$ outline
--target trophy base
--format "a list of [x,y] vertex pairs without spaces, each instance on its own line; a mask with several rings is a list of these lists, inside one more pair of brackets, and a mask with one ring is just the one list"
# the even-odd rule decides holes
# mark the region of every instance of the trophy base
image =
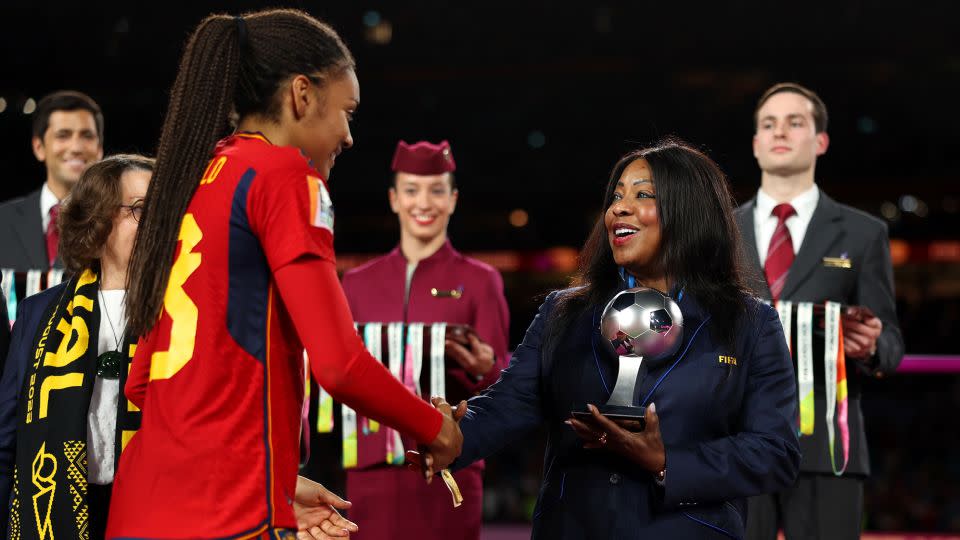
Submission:
[[[622,427],[632,432],[639,432],[644,431],[646,425],[645,418],[645,407],[614,405],[597,405],[599,412],[608,418],[615,421]],[[572,411],[572,415],[579,419],[588,421],[592,418],[592,414],[588,411]]]

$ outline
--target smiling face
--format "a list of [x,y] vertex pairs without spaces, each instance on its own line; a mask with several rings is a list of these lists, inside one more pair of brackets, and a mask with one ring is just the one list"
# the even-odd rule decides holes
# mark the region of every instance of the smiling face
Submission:
[[394,187],[389,190],[389,197],[391,208],[398,216],[402,236],[408,236],[416,239],[422,243],[428,243],[442,235],[445,235],[450,216],[454,213],[458,195],[457,190],[452,188],[450,173],[435,175],[419,175],[397,172]]
[[643,159],[637,159],[629,164],[623,171],[616,185],[612,203],[606,212],[604,218],[608,239],[616,264],[625,268],[637,277],[656,275],[659,271],[659,258],[661,239],[661,231],[656,202],[656,189],[649,164]]
[[94,162],[102,158],[102,147],[94,115],[86,110],[56,110],[50,114],[48,127],[41,137],[33,137],[32,144],[35,156],[38,160],[44,162],[47,172],[47,181],[56,195],[62,198],[76,184],[84,170]]
[[825,132],[817,133],[813,116],[814,106],[809,99],[795,92],[783,91],[770,96],[758,110],[756,131],[753,141],[753,152],[762,171],[778,176],[790,176],[813,170],[817,157],[826,152],[829,140]]
[[[314,99],[307,100],[293,143],[302,150],[325,179],[329,180],[336,158],[343,150],[352,147],[353,142],[350,123],[359,104],[359,83],[353,69],[348,69],[341,75],[328,81],[324,86],[318,88],[300,79],[295,79],[293,85],[306,84],[309,88],[303,88],[302,92],[313,92]],[[298,87],[294,92],[301,91]]]

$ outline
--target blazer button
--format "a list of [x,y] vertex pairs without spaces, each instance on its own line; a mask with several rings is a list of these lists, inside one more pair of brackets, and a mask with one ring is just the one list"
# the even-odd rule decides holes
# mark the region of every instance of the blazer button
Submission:
[[621,479],[619,474],[615,473],[613,473],[609,478],[609,482],[614,485],[615,485],[619,484]]

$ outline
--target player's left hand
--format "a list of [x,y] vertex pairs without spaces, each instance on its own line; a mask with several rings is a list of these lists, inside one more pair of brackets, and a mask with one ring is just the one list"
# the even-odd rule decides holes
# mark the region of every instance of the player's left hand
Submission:
[[463,345],[450,339],[445,340],[445,353],[456,361],[469,373],[474,376],[482,376],[488,373],[493,367],[495,363],[495,359],[494,352],[491,346],[479,339],[475,333],[468,333],[467,338],[469,349]]
[[849,311],[843,315],[843,331],[844,351],[846,356],[862,361],[867,361],[876,353],[877,341],[882,332],[883,327],[881,319],[871,315],[861,317]]
[[341,516],[337,510],[345,510],[351,508],[351,503],[341,498],[318,483],[298,475],[295,496],[293,506],[298,528],[297,536],[299,540],[327,540],[349,538],[350,534],[358,531],[357,525]]
[[445,417],[449,416],[457,427],[457,431],[460,435],[460,446],[448,460],[442,462],[436,457],[437,449],[423,446],[416,450],[407,450],[405,462],[408,469],[422,474],[429,485],[432,481],[433,477],[437,472],[446,467],[459,455],[462,448],[462,435],[459,431],[459,422],[465,415],[468,409],[467,402],[462,400],[454,410],[442,397],[433,396],[431,402]]

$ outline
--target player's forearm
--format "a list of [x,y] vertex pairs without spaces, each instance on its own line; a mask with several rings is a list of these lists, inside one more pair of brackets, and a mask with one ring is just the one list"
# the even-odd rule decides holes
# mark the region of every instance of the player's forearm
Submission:
[[[371,356],[365,350],[351,360],[349,369],[335,382],[329,377],[324,377],[331,386],[327,386],[318,376],[318,383],[328,391],[335,400],[348,405],[362,415],[392,427],[415,438],[422,444],[433,442],[440,430],[442,422],[441,414],[431,405],[416,396],[406,388],[378,361]],[[312,366],[314,374],[332,371],[321,366]]]
[[434,408],[408,391],[385,367],[367,352],[353,326],[352,318],[332,262],[316,258],[305,258],[286,265],[275,273],[275,279],[281,295],[310,358],[312,372],[320,385],[336,399],[366,416],[373,418],[412,436],[424,443],[432,442],[441,428],[442,418]]

